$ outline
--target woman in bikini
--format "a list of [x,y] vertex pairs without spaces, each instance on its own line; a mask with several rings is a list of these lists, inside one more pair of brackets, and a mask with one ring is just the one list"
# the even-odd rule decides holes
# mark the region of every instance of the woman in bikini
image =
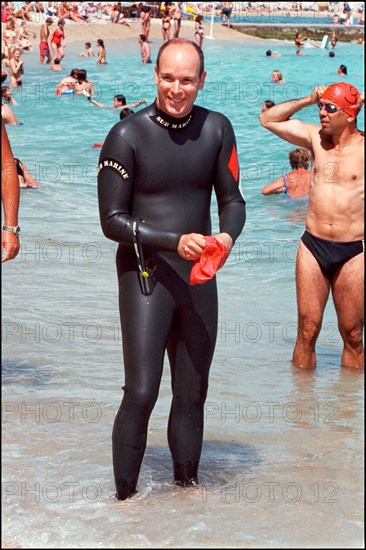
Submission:
[[11,52],[17,45],[16,34],[17,36],[15,21],[10,18],[6,23],[6,27],[3,33],[4,54],[7,58],[11,58]]
[[57,25],[57,26],[51,35],[50,40],[50,45],[55,58],[57,58],[61,61],[65,55],[63,48],[65,47],[65,37],[64,30],[65,22],[63,19],[59,19]]
[[171,17],[169,9],[165,9],[162,20],[162,33],[164,42],[170,40]]
[[289,152],[289,157],[290,165],[292,170],[284,175],[280,176],[271,183],[262,188],[261,193],[264,195],[269,195],[282,193],[291,198],[305,197],[309,194],[311,175],[311,170],[308,170],[309,163],[312,161],[308,151],[303,148],[297,148]]
[[106,56],[106,50],[104,45],[104,41],[102,39],[98,39],[97,42],[98,53],[98,57],[96,63],[99,64],[105,64],[107,63]]
[[10,60],[9,64],[11,76],[10,77],[10,85],[12,88],[16,88],[22,85],[22,76],[24,72],[23,63],[21,59],[21,48],[14,48]]
[[151,13],[150,15],[151,7],[149,6],[142,6],[140,14],[140,18],[141,22],[142,30],[141,34],[144,34],[146,38],[146,42],[148,42],[148,38],[150,33],[151,27]]
[[173,15],[174,29],[174,33],[173,37],[178,39],[181,26],[181,22],[182,14],[181,6],[182,2],[177,2],[177,5],[173,6],[172,15]]
[[204,32],[203,25],[202,20],[203,22],[203,16],[198,14],[195,18],[195,40],[197,44],[201,49],[202,47],[204,36]]

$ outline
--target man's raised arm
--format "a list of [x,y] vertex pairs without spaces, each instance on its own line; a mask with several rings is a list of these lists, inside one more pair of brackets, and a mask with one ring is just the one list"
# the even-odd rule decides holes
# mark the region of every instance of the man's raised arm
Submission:
[[306,107],[313,105],[319,102],[321,96],[325,89],[325,86],[317,86],[310,95],[302,98],[291,100],[275,105],[259,115],[259,120],[262,126],[275,134],[281,138],[295,145],[307,148],[311,148],[311,131],[316,126],[304,123],[297,119],[290,120],[290,117],[295,113]]

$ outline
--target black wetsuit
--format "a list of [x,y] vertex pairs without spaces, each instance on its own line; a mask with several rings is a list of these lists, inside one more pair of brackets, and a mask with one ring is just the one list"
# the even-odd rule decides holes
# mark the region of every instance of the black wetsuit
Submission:
[[[218,316],[216,278],[204,284],[192,286],[188,282],[192,263],[181,258],[176,250],[182,234],[197,233],[211,235],[210,197],[214,188],[217,197],[220,231],[229,233],[235,242],[245,223],[245,203],[239,188],[239,173],[234,132],[229,121],[224,115],[196,106],[185,119],[172,119],[153,104],[115,125],[108,134],[100,154],[98,178],[98,193],[101,224],[105,236],[118,242],[117,265],[125,376],[124,396],[115,420],[113,431],[113,460],[117,497],[122,500],[134,494],[145,449],[149,417],[158,396],[165,350],[169,355],[173,396],[168,427],[168,440],[173,460],[175,482],[180,485],[195,484],[202,445],[203,431],[203,409],[208,387],[208,375],[215,347]],[[142,218],[139,237],[145,260],[151,274],[145,281],[148,285],[145,291],[137,265],[132,228],[135,218]]]

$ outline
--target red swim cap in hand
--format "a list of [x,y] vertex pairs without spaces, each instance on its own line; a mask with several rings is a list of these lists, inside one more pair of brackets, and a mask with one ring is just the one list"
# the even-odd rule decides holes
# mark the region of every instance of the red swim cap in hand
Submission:
[[340,83],[335,83],[328,87],[324,92],[321,98],[330,101],[334,104],[339,107],[349,115],[349,116],[356,117],[360,109],[360,105],[358,103],[360,94],[356,88],[352,85],[345,82],[338,82]]
[[205,239],[206,245],[199,259],[195,261],[190,273],[190,283],[191,285],[204,283],[213,278],[216,273],[224,264],[229,255],[229,251],[222,243],[212,236],[207,236]]

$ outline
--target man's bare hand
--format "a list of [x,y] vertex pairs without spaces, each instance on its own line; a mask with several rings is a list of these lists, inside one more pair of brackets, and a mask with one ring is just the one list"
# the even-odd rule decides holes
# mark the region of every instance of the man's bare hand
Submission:
[[327,87],[323,85],[317,85],[313,90],[311,94],[312,99],[314,104],[318,103]]
[[181,236],[178,246],[178,254],[184,259],[188,261],[194,261],[200,257],[204,249],[206,244],[205,240],[205,236],[201,234],[192,233]]
[[223,244],[227,249],[230,254],[233,244],[233,240],[231,236],[227,233],[222,233],[215,235],[215,238]]
[[18,237],[10,232],[2,230],[2,252],[1,263],[14,259],[17,255],[19,251],[20,246],[20,242]]

